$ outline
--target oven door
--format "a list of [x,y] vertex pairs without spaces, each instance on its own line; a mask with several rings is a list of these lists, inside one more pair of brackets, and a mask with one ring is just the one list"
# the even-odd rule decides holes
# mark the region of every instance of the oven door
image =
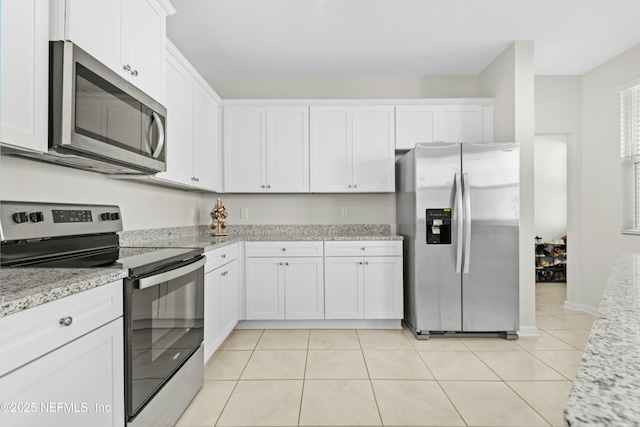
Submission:
[[204,303],[204,257],[200,256],[172,269],[164,269],[143,277],[125,279],[125,336],[126,390],[128,418],[135,417],[146,404],[180,368],[199,347],[203,341]]

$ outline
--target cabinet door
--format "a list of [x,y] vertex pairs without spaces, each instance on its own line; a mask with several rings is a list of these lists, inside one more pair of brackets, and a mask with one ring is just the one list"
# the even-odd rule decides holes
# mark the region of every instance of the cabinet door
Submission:
[[482,142],[483,138],[482,105],[444,105],[440,107],[439,116],[439,140],[446,142]]
[[402,266],[402,257],[364,257],[364,317],[367,319],[403,319],[403,289]]
[[124,63],[131,67],[128,78],[138,88],[156,100],[161,100],[163,79],[165,27],[165,15],[155,9],[153,0],[122,0],[122,26],[121,53]]
[[218,107],[216,101],[209,96],[205,90],[198,84],[194,82],[193,89],[193,164],[194,186],[204,189],[214,191],[220,191],[219,180],[218,131]]
[[394,107],[378,106],[374,107],[353,107],[353,192],[395,192],[395,154],[394,131]]
[[327,257],[325,260],[325,319],[360,319],[364,317],[364,309],[363,292],[364,288],[363,273],[363,257]]
[[[123,69],[126,64],[121,55],[122,31],[121,19],[123,13],[121,0],[108,1],[100,0],[66,0],[66,10],[65,31],[66,39],[70,40],[108,67],[127,78],[131,75]],[[132,0],[125,0],[125,5]]]
[[309,116],[308,107],[267,107],[267,147],[266,151],[267,157],[266,168],[267,176],[266,180],[268,192],[291,193],[309,193]]
[[224,192],[253,193],[266,192],[266,107],[224,107]]
[[193,150],[192,79],[188,72],[173,56],[169,55],[167,59],[167,86],[166,90],[167,96],[167,151],[166,155],[167,171],[157,174],[158,178],[189,185],[193,184]]
[[285,319],[284,306],[285,302],[284,291],[284,263],[282,259],[272,258],[246,258],[246,318],[252,320]]
[[395,112],[396,116],[395,129],[395,148],[399,150],[414,148],[415,144],[419,142],[432,142],[438,140],[438,106],[434,105],[414,105],[410,106],[396,106]]
[[7,426],[88,426],[109,427],[122,426],[125,418],[124,407],[123,318],[119,318],[71,342],[0,378],[0,401],[11,404],[16,403],[18,408],[29,407],[25,410],[17,412],[0,411],[0,425]]
[[352,114],[351,107],[310,107],[310,192],[352,192],[352,177]]
[[239,284],[238,280],[237,261],[233,261],[215,271],[220,271],[219,275],[220,279],[220,305],[219,309],[222,334],[222,341],[228,336],[238,322]]
[[221,319],[220,313],[221,299],[220,291],[221,283],[220,269],[205,273],[204,298],[204,359],[206,363],[210,358],[222,342]]
[[285,258],[285,277],[286,319],[324,319],[324,293],[323,270],[323,257],[313,257],[311,258]]
[[48,113],[48,54],[49,2],[38,0],[1,0],[1,32],[0,69],[1,124],[0,135],[1,143],[42,152],[47,151]]

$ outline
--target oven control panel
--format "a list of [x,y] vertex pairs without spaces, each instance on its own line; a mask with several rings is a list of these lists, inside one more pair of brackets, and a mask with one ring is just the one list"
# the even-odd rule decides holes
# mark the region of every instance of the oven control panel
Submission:
[[122,231],[122,224],[120,207],[112,205],[79,205],[29,202],[0,201],[0,236],[2,241],[33,239],[50,237]]

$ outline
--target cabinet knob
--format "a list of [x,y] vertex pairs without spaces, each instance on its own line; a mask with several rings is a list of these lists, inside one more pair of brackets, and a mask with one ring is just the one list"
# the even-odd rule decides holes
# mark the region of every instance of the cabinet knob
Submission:
[[226,258],[226,254],[222,254],[221,256],[222,258]]
[[286,248],[282,248],[282,251],[286,251]]
[[278,264],[282,266],[283,264],[283,262],[281,262]]
[[128,64],[124,65],[123,64],[123,69],[126,71],[130,71],[131,69],[130,65]]
[[131,70],[131,75],[136,76],[138,76],[138,72],[137,70],[133,70],[132,72]]
[[361,250],[365,251],[366,249],[366,247],[361,247]]
[[268,189],[272,187],[269,185],[266,186]]
[[287,262],[285,262],[285,265],[287,266],[290,264]]
[[265,188],[265,185],[261,185],[261,188]]
[[355,184],[354,183],[353,188],[357,188],[357,184]]
[[369,262],[365,262],[365,265],[369,265]]
[[72,324],[73,320],[74,319],[70,316],[66,316],[68,317],[61,318],[59,322],[61,325],[65,326],[69,326]]
[[364,263],[361,261],[357,263],[360,265],[361,265]]
[[349,184],[348,187],[349,188],[353,187]]

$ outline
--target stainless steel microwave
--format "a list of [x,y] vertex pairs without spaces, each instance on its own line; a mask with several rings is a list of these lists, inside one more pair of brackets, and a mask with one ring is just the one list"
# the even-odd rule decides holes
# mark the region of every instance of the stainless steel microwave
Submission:
[[49,52],[49,140],[47,153],[10,153],[82,169],[111,174],[153,174],[166,170],[166,108],[73,43],[66,41],[50,41]]

